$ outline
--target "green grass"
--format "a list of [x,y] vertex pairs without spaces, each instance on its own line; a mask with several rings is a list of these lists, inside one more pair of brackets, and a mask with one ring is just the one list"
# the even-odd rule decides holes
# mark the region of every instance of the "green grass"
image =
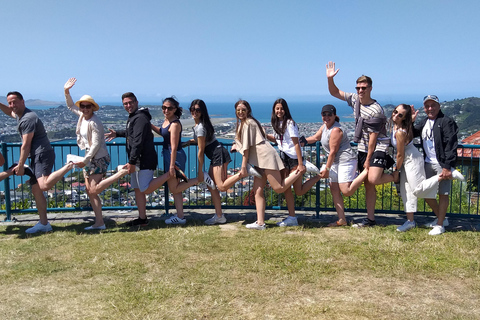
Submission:
[[0,269],[2,300],[0,311],[3,319],[283,319],[422,319],[431,318],[454,319],[478,319],[480,315],[480,232],[451,232],[435,237],[428,236],[428,229],[417,228],[406,233],[398,233],[393,226],[357,230],[352,228],[325,228],[314,225],[290,228],[271,227],[264,231],[247,230],[241,223],[228,224],[226,228],[192,223],[184,227],[166,227],[163,222],[153,221],[149,227],[138,231],[112,226],[102,233],[82,233],[83,225],[54,225],[54,233],[31,237],[24,237],[23,228],[0,227]]

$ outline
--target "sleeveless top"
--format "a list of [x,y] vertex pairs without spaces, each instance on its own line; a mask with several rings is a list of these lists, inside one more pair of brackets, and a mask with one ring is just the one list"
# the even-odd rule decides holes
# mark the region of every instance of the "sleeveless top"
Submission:
[[[391,141],[393,147],[396,148],[397,148],[396,133],[398,131],[404,132],[405,134],[407,133],[405,129],[400,129],[402,128],[395,130],[396,129],[392,130],[392,134]],[[406,145],[407,146],[411,145],[413,144],[413,140]]]
[[163,148],[166,149],[171,149],[171,145],[170,134],[169,129],[172,123],[178,122],[180,124],[181,130],[179,136],[180,137],[178,142],[177,149],[178,150],[182,150],[181,144],[182,145],[181,139],[182,133],[182,126],[180,121],[178,120],[180,119],[173,120],[175,121],[170,122],[168,126],[164,128],[162,126],[160,129],[160,133],[164,140]]
[[329,142],[331,133],[334,128],[339,128],[343,133],[343,137],[340,143],[340,146],[333,163],[338,163],[341,161],[348,161],[355,160],[356,156],[353,150],[350,145],[350,141],[347,134],[339,123],[336,121],[329,130],[325,125],[321,138],[321,143],[323,148],[328,155],[330,154],[330,147]]

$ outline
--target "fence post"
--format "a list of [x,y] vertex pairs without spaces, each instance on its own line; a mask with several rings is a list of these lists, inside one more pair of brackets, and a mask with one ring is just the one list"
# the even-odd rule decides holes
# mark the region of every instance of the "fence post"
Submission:
[[[5,180],[4,178],[5,207],[6,215],[5,221],[11,221],[11,208],[10,193],[10,189],[9,182],[10,178],[6,178]],[[2,142],[1,145],[2,155],[4,156],[5,162],[3,168],[4,172],[5,171],[7,170],[9,166],[7,152],[7,147],[5,142]]]

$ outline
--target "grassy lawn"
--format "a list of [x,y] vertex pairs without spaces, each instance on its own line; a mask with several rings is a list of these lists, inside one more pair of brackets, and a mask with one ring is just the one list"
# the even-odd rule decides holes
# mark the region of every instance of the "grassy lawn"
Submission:
[[397,233],[394,226],[364,229],[344,228],[325,228],[312,224],[289,228],[270,227],[265,231],[247,230],[241,222],[209,227],[193,222],[183,227],[167,227],[161,221],[152,221],[148,228],[136,230],[113,226],[101,233],[83,233],[83,225],[54,225],[55,232],[26,238],[22,229],[0,226],[0,288],[1,296],[0,313],[4,319],[480,319],[480,232],[450,232],[436,237],[428,236],[426,229],[418,228],[405,233]]

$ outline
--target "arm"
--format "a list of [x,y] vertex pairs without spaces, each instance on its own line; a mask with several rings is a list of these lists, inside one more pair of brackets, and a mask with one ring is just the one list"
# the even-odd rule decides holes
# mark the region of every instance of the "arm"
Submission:
[[406,139],[406,133],[398,129],[395,135],[395,136],[397,143],[396,165],[396,170],[398,171],[402,166],[404,161],[405,153],[404,154]]
[[365,169],[368,169],[370,165],[370,161],[376,147],[377,137],[378,139],[379,132],[371,132],[369,134],[368,151],[366,160],[364,166]]
[[159,136],[160,134],[160,127],[154,126],[156,125],[151,124],[151,130],[158,134]]
[[317,141],[320,141],[322,135],[323,129],[325,125],[322,125],[320,128],[314,135],[307,138],[306,139],[309,145]]
[[20,156],[17,167],[14,169],[16,174],[19,175],[23,175],[24,173],[24,165],[29,154],[31,149],[31,144],[34,134],[34,132],[29,132],[31,133],[25,134],[22,137],[22,145],[20,151]]
[[169,171],[171,176],[175,177],[175,169],[174,169],[178,147],[178,143],[181,137],[180,136],[181,127],[180,123],[176,122],[172,123],[169,129],[170,134],[171,152],[170,166]]
[[303,158],[298,137],[293,137],[291,138],[294,145],[298,161],[298,165],[297,170],[300,171],[304,171],[306,170],[304,165],[303,164]]
[[242,163],[240,172],[240,176],[244,177],[248,176],[248,173],[247,168],[248,162],[249,150],[247,149],[243,151]]
[[457,154],[458,140],[457,135],[458,131],[458,127],[452,119],[447,120],[445,117],[441,129],[443,132],[442,136],[443,136],[444,141],[441,142],[444,143],[445,163],[439,163],[442,167],[442,172],[441,177],[444,179],[452,179],[451,169],[455,168],[457,159]]
[[330,61],[326,66],[326,71],[328,86],[329,91],[332,96],[345,101],[344,92],[338,89],[334,82],[334,76],[338,73],[339,69],[335,70],[335,63]]
[[0,103],[0,108],[6,115],[11,117],[14,118],[15,118],[15,115],[13,111],[6,105],[2,103]]
[[197,176],[199,180],[199,181],[203,181],[204,177],[203,171],[204,159],[204,154],[206,142],[206,138],[204,136],[200,136],[196,139],[198,139],[198,172]]
[[269,141],[276,143],[276,139],[275,139],[274,135],[270,134],[267,134],[266,136]]
[[65,83],[64,88],[64,90],[65,98],[67,106],[71,111],[77,115],[81,115],[81,113],[79,109],[74,103],[70,95],[69,90],[73,87],[76,82],[76,78],[71,78]]
[[333,164],[337,153],[340,147],[340,143],[341,143],[343,137],[343,133],[341,129],[339,128],[334,128],[331,133],[330,136],[329,142],[330,148],[330,152],[328,156],[326,165],[326,169],[325,171],[320,173],[323,179],[324,178],[328,178],[329,176],[329,171]]

